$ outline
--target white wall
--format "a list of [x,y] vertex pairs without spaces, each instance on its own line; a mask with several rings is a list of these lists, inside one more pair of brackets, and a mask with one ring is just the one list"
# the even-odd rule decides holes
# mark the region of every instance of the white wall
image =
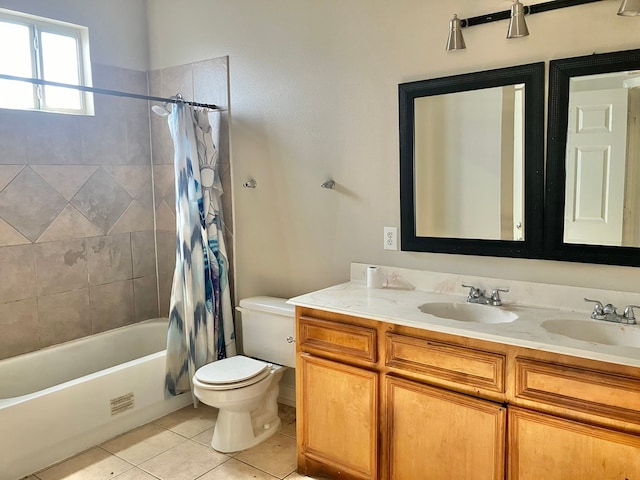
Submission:
[[146,12],[146,0],[0,0],[0,7],[66,22],[82,25],[89,28],[91,54],[92,62],[107,65],[144,71],[148,70],[148,50]]
[[[525,280],[640,291],[640,269],[556,262],[384,251],[382,247],[383,225],[399,225],[398,120],[397,84],[402,82],[592,53],[640,47],[640,18],[617,18],[618,0],[611,0],[528,16],[530,37],[506,40],[507,20],[464,30],[468,50],[455,52],[444,51],[449,18],[455,13],[467,17],[509,8],[510,0],[456,0],[445,2],[419,0],[154,0],[148,2],[151,69],[156,69],[230,54],[232,126],[232,160],[234,172],[238,298],[256,294],[294,295],[347,280],[350,261],[356,261]],[[331,177],[339,184],[335,192],[321,189],[319,184]],[[239,186],[251,176],[259,182],[254,191]]]

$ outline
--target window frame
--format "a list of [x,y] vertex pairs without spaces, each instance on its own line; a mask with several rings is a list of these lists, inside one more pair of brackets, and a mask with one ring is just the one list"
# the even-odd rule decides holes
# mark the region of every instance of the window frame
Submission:
[[[0,23],[11,23],[28,27],[31,39],[30,48],[33,78],[44,82],[45,67],[42,49],[42,33],[48,33],[72,38],[76,42],[77,52],[77,72],[79,86],[92,87],[91,66],[89,51],[89,36],[87,27],[15,11],[0,8]],[[33,91],[34,107],[26,110],[82,115],[94,115],[92,94],[81,90],[77,90],[80,98],[80,108],[52,108],[46,106],[46,85],[33,83]],[[0,106],[0,108],[11,108]]]

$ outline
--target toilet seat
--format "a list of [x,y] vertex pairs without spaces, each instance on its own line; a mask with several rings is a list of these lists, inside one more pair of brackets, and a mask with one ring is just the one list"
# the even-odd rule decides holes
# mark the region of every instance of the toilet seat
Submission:
[[251,385],[256,383],[268,376],[272,370],[272,365],[262,361],[240,355],[237,355],[208,364],[198,369],[193,377],[197,382],[199,387],[211,390],[227,390],[239,388]]

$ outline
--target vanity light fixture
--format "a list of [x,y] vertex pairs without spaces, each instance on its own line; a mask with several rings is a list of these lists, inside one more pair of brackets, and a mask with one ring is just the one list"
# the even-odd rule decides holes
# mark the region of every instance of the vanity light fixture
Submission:
[[[528,29],[525,20],[525,16],[552,10],[596,2],[605,1],[603,0],[553,0],[528,6],[523,5],[519,0],[515,0],[510,9],[469,18],[465,19],[458,19],[456,14],[450,22],[449,33],[446,50],[460,50],[466,48],[464,42],[461,29],[468,27],[496,21],[509,19],[510,21],[507,38],[515,38],[529,35]],[[631,16],[636,15],[640,15],[640,0],[623,0],[617,15]]]
[[515,0],[511,8],[511,13],[509,26],[507,36],[508,39],[513,38],[517,38],[527,36],[529,35],[529,33],[525,19],[525,8],[519,0]]
[[621,16],[636,16],[640,15],[640,0],[623,0],[617,14]]
[[466,48],[461,28],[461,22],[455,13],[453,19],[450,20],[449,33],[446,48],[447,51],[457,50],[461,50]]

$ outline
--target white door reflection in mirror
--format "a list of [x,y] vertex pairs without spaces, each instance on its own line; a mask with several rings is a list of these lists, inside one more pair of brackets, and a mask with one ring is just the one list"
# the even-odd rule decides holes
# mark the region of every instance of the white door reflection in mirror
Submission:
[[[631,166],[627,164],[627,158],[633,158],[627,154],[628,110],[628,90],[622,86],[622,80],[612,75],[599,75],[570,81],[569,112],[567,137],[564,242],[568,243],[618,246],[625,245],[634,245],[631,224],[624,225],[624,209],[631,207],[633,191],[624,187]],[[617,88],[605,88],[616,84]],[[637,188],[635,182],[629,186]]]

